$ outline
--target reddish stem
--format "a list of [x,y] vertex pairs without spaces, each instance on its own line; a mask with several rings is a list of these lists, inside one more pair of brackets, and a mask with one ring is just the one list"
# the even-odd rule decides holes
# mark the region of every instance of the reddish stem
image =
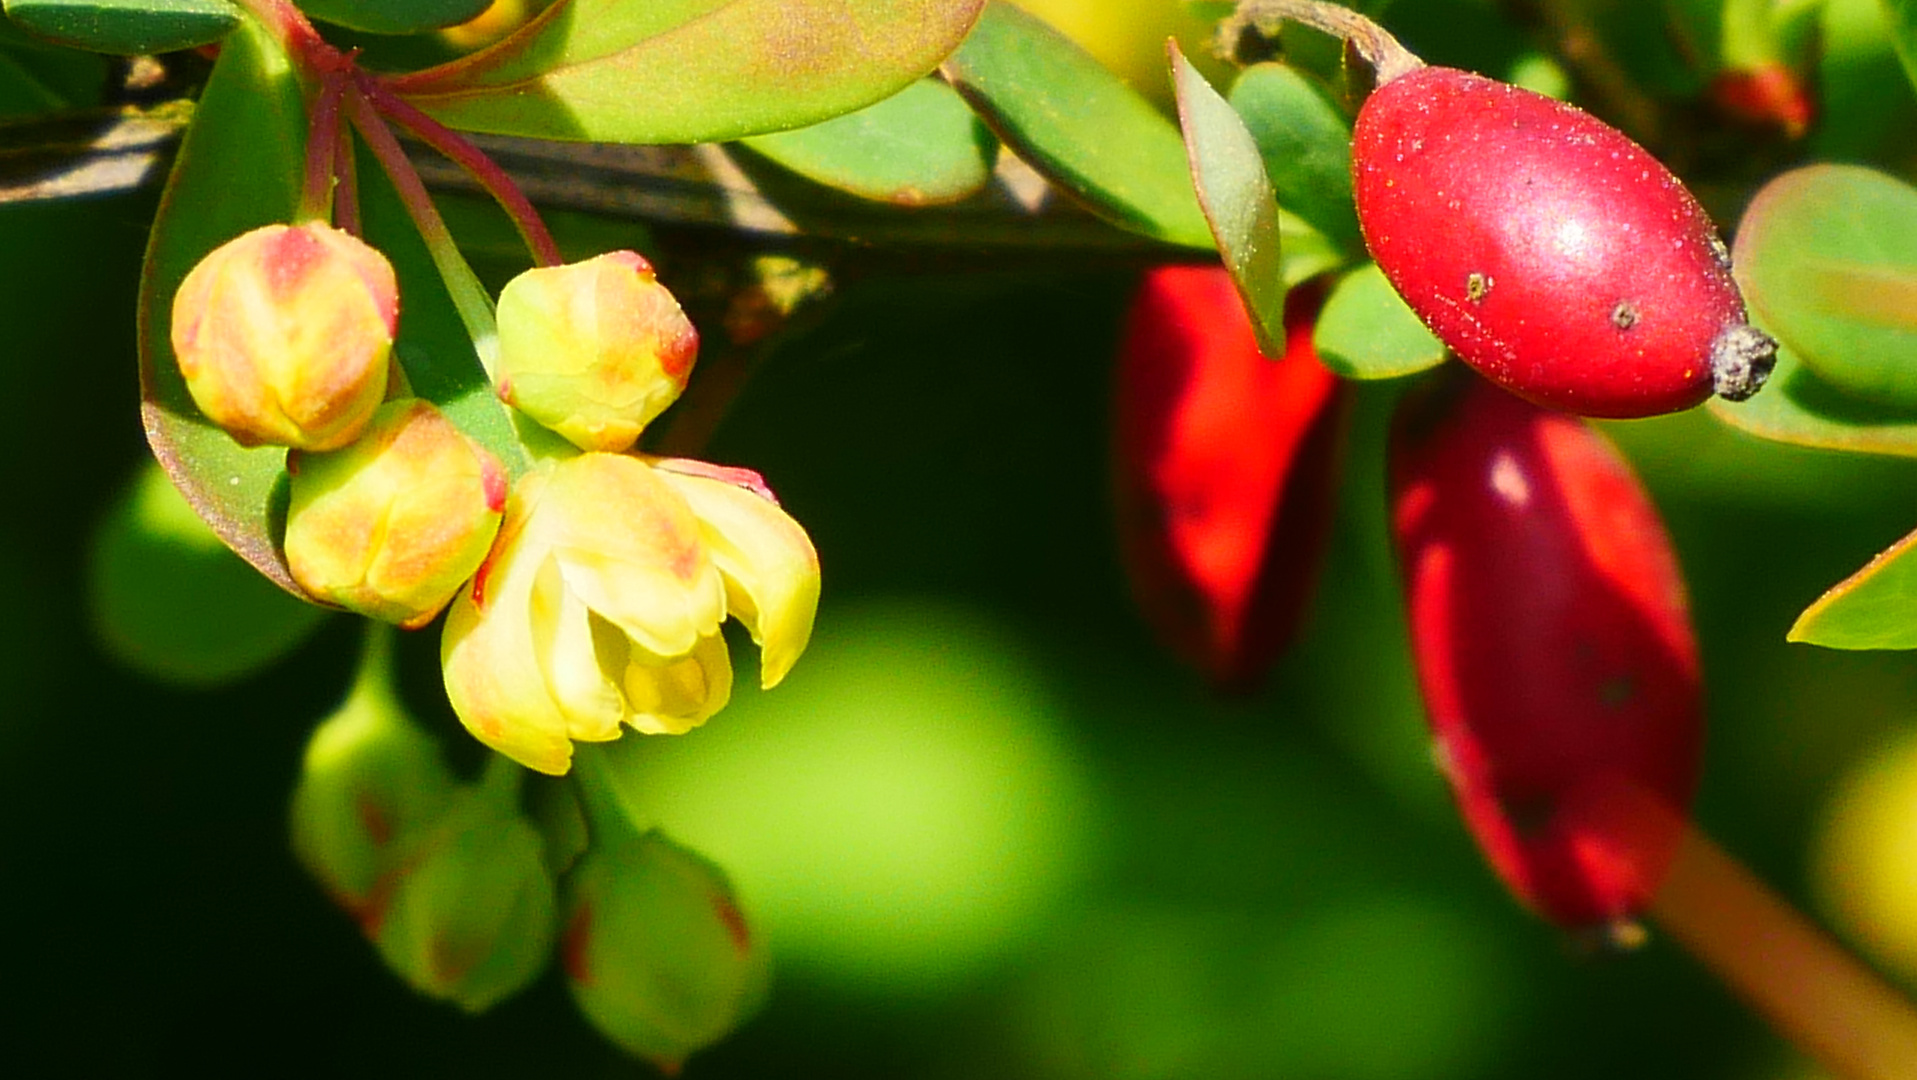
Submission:
[[334,155],[335,186],[334,191],[334,218],[336,226],[363,238],[363,232],[357,186],[356,159],[350,127],[338,125],[335,134],[336,149]]
[[1666,931],[1789,1038],[1837,1076],[1866,1080],[1892,1080],[1917,1076],[1917,1014],[1906,999],[1841,948],[1700,831],[1687,827],[1678,854],[1649,912]]
[[415,135],[463,169],[491,195],[512,220],[538,265],[555,266],[564,262],[556,243],[538,212],[511,177],[485,154],[456,132],[434,120],[396,94],[383,81],[359,71],[356,76],[358,86],[378,111]]
[[339,145],[341,100],[347,77],[343,71],[332,71],[323,76],[319,92],[311,109],[307,138],[304,184],[297,220],[331,221],[336,179],[340,172]]

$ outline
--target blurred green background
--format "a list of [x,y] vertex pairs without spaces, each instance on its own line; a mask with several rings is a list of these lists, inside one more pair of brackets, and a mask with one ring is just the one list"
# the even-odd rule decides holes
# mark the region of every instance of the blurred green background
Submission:
[[[1429,761],[1384,539],[1378,437],[1393,390],[1367,389],[1352,442],[1339,530],[1306,635],[1255,698],[1222,702],[1157,649],[1126,594],[1111,530],[1106,454],[1111,364],[1130,274],[1007,272],[923,277],[853,287],[822,326],[780,350],[742,397],[709,456],[761,470],[821,549],[827,596],[813,648],[781,689],[749,692],[692,737],[623,740],[635,804],[731,870],[778,966],[771,1004],[735,1037],[690,1061],[688,1077],[1433,1080],[1538,1077],[1802,1078],[1816,1075],[1664,937],[1624,957],[1584,950],[1507,899],[1470,844]],[[580,1020],[555,973],[481,1019],[411,996],[286,850],[286,804],[307,732],[343,695],[358,641],[352,620],[326,615],[287,657],[235,684],[207,687],[151,679],[115,658],[86,601],[96,534],[142,467],[131,313],[151,195],[0,211],[0,323],[9,335],[0,389],[14,416],[0,431],[8,510],[0,559],[0,966],[7,1068],[80,1075],[644,1076]],[[1909,988],[1917,978],[1905,923],[1917,885],[1917,769],[1895,766],[1917,740],[1917,656],[1833,653],[1783,642],[1797,610],[1917,523],[1917,464],[1789,450],[1727,432],[1701,413],[1611,427],[1664,508],[1691,584],[1710,690],[1710,745],[1697,819],[1793,900],[1844,926]],[[1500,74],[1526,58],[1526,32],[1489,4],[1404,0],[1402,34],[1425,55]],[[460,742],[436,685],[437,635],[402,642],[411,704]],[[181,599],[213,629],[241,589],[216,566]],[[1878,67],[1879,84],[1908,119],[1909,84]]]

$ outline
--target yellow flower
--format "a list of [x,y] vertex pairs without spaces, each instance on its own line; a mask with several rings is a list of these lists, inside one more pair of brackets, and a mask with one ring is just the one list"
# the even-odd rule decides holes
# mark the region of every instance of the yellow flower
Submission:
[[559,776],[569,769],[572,742],[617,739],[625,725],[650,734],[679,734],[696,727],[725,705],[733,672],[720,627],[728,612],[743,621],[764,650],[762,686],[780,681],[808,640],[818,593],[817,557],[803,530],[777,507],[753,474],[679,462],[652,464],[632,456],[595,452],[544,465],[520,481],[510,497],[498,538],[473,583],[457,597],[447,618],[441,657],[450,701],[474,737],[532,769]]

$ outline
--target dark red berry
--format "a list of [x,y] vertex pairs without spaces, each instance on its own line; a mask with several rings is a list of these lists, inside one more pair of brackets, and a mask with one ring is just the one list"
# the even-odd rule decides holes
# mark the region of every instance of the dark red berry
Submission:
[[1539,408],[1470,376],[1400,416],[1391,455],[1392,523],[1404,574],[1415,662],[1440,761],[1472,833],[1505,883],[1525,902],[1563,926],[1615,925],[1647,905],[1675,853],[1699,771],[1702,731],[1698,658],[1679,569],[1656,510],[1635,475],[1606,439],[1582,420]]
[[1262,356],[1232,279],[1219,267],[1177,266],[1149,272],[1130,309],[1118,370],[1115,476],[1121,543],[1138,600],[1166,644],[1224,688],[1247,689],[1294,634],[1310,591],[1332,513],[1338,452],[1346,397],[1342,382],[1318,364],[1310,334],[1324,291],[1313,286],[1292,290],[1286,309],[1287,352],[1277,361]]
[[1355,123],[1353,150],[1354,194],[1362,230],[1373,257],[1409,305],[1459,357],[1501,386],[1539,404],[1590,416],[1637,417],[1691,408],[1713,393],[1739,401],[1759,389],[1773,364],[1775,343],[1747,323],[1745,307],[1729,271],[1728,253],[1702,208],[1674,176],[1631,139],[1581,110],[1541,95],[1458,70],[1424,66],[1383,83],[1366,101]]

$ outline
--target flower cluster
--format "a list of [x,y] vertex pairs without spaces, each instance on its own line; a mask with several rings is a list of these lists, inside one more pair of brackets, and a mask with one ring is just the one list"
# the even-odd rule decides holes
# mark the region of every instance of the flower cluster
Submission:
[[481,741],[529,768],[556,775],[569,771],[573,740],[610,741],[628,726],[647,733],[683,733],[724,707],[733,673],[721,626],[729,615],[740,619],[763,649],[762,686],[779,683],[808,641],[819,590],[817,553],[754,472],[631,452],[640,434],[683,390],[697,349],[696,330],[642,257],[629,251],[527,272],[506,286],[499,301],[496,376],[501,399],[578,448],[539,459],[516,478],[427,401],[388,397],[388,366],[400,308],[392,270],[380,253],[340,230],[312,223],[259,229],[227,243],[196,266],[175,298],[172,341],[190,393],[204,414],[243,443],[288,446],[292,496],[283,544],[292,577],[315,599],[410,628],[427,624],[450,603],[441,650],[448,696],[463,723]]

